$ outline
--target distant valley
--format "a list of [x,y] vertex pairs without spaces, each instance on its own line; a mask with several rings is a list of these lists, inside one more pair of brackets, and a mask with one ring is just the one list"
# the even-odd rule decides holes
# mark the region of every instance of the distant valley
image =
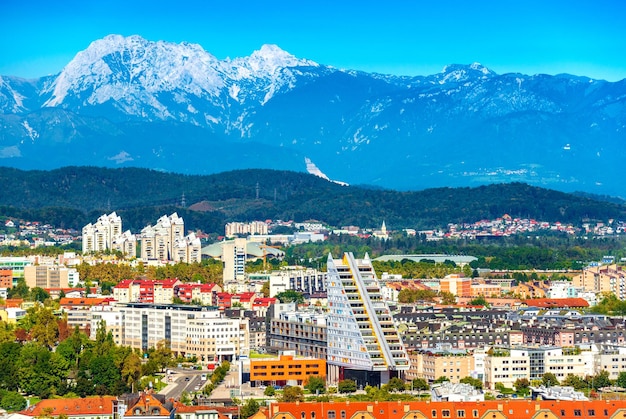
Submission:
[[195,175],[250,168],[304,171],[307,157],[329,178],[343,182],[404,190],[519,182],[562,191],[626,197],[620,169],[626,157],[626,81],[610,82],[569,75],[496,74],[480,64],[446,66],[441,73],[427,76],[401,77],[338,69],[295,57],[274,45],[265,45],[248,57],[219,60],[198,45],[148,41],[142,38],[112,35],[96,41],[78,55],[59,74],[30,81],[13,76],[0,76],[0,165],[24,169],[53,169],[66,166],[139,167]]

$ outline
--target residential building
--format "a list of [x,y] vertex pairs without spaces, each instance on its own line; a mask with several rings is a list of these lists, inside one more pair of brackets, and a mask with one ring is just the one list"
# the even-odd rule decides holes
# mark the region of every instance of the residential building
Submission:
[[174,353],[182,355],[195,356],[203,362],[228,360],[232,361],[236,356],[249,354],[249,323],[247,318],[237,319],[224,318],[218,310],[197,306],[180,305],[127,303],[117,305],[123,319],[123,344],[146,351],[149,347],[155,347],[161,342],[167,342]]
[[250,360],[250,379],[251,383],[258,385],[262,384],[283,386],[288,385],[296,385],[300,386],[304,385],[311,376],[326,377],[326,362],[324,359],[310,358],[297,358],[292,355],[282,354],[277,358],[262,358]]
[[91,319],[90,330],[90,338],[95,341],[98,328],[104,325],[106,332],[111,334],[116,345],[123,345],[123,340],[124,326],[123,315],[115,306],[109,305],[95,305],[90,308]]
[[364,384],[378,385],[386,383],[391,377],[409,368],[408,356],[390,313],[389,307],[382,297],[379,284],[369,256],[365,255],[364,259],[357,260],[351,253],[345,253],[342,259],[335,259],[329,254],[327,265],[328,278],[327,287],[329,310],[327,317],[327,352],[330,382],[335,382],[341,379],[353,378]]
[[591,266],[584,269],[581,274],[577,275],[572,278],[572,285],[587,291],[598,293],[610,292],[615,294],[621,300],[626,299],[626,273],[621,266],[613,264],[609,265]]
[[524,378],[530,380],[530,360],[527,351],[522,349],[492,348],[485,358],[485,373],[484,380],[486,388],[493,389],[495,388],[496,383],[500,383],[509,388],[513,388],[515,381]]
[[26,266],[32,265],[32,261],[27,258],[23,257],[0,257],[0,269],[4,270],[8,269],[12,271],[14,285],[18,278],[24,278],[24,270]]
[[[43,288],[69,288],[69,283],[70,269],[54,265],[33,265],[24,267],[24,278],[27,286],[30,288],[38,287]],[[70,268],[74,271],[76,269]]]
[[288,290],[293,290],[309,295],[327,291],[325,285],[327,279],[327,274],[312,268],[307,268],[295,266],[289,266],[277,271],[272,271],[269,277],[269,285],[270,297],[274,297],[278,294]]
[[114,419],[114,409],[113,405],[116,400],[115,396],[96,396],[98,397],[78,398],[48,399],[42,400],[35,404],[29,406],[18,414],[29,417],[36,418],[46,417],[51,418],[59,418],[60,416],[73,419]]
[[244,282],[245,278],[246,248],[246,240],[241,238],[235,238],[237,239],[226,241],[224,242],[222,248],[222,260],[224,264],[223,277],[223,281],[226,289],[227,284],[234,283],[240,283]]
[[443,377],[447,377],[451,383],[459,383],[462,378],[470,376],[474,368],[474,357],[467,350],[449,349],[432,348],[423,350],[409,352],[410,366],[409,370],[404,374],[408,381],[417,378],[422,378],[431,383],[437,379]]
[[120,281],[117,285],[113,287],[113,297],[117,302],[126,303],[172,304],[176,295],[174,290],[182,284],[179,280],[175,279],[153,280],[142,279],[126,280]]
[[121,217],[114,212],[110,214],[105,214],[99,217],[94,224],[90,223],[83,227],[82,232],[82,248],[83,254],[94,252],[119,251],[131,258],[136,257],[136,237],[129,231],[123,232]]
[[272,353],[278,353],[286,351],[292,351],[298,356],[310,357],[322,359],[326,359],[327,355],[327,335],[326,318],[324,314],[313,310],[305,311],[298,311],[293,310],[279,312],[278,317],[268,319],[268,343],[266,350]]
[[267,223],[260,221],[253,221],[248,223],[236,222],[227,223],[225,226],[225,237],[230,238],[239,236],[252,235],[258,235],[256,234],[264,235],[268,235],[268,227]]
[[0,269],[0,288],[8,289],[13,287],[13,271],[10,269]]
[[193,303],[205,306],[217,306],[217,293],[222,293],[222,289],[219,285],[212,283],[180,283],[175,288],[175,296],[185,303]]
[[471,278],[466,278],[459,274],[451,274],[446,276],[440,280],[440,292],[447,292],[460,297],[472,297],[472,282]]
[[68,327],[72,329],[77,326],[82,330],[86,330],[87,328],[92,326],[92,316],[91,308],[94,306],[99,306],[108,305],[114,301],[112,298],[66,298],[60,298],[60,307],[63,312],[66,313]]
[[201,258],[201,242],[193,233],[185,237],[184,221],[176,212],[168,216],[165,215],[158,219],[154,226],[150,225],[142,229],[140,237],[141,247],[141,258],[146,261],[151,260],[170,261],[190,263],[200,262]]
[[578,419],[595,417],[613,419],[626,415],[626,400],[597,400],[591,401],[579,400],[567,401],[545,400],[491,400],[489,401],[443,401],[439,402],[427,401],[376,401],[372,402],[336,401],[329,403],[312,402],[302,403],[271,403],[267,419],[434,419],[549,419]]

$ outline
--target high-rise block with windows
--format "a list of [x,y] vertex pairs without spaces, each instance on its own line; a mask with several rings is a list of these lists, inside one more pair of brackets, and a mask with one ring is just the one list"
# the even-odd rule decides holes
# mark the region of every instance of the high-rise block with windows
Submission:
[[387,303],[383,300],[378,280],[368,255],[363,259],[356,259],[352,253],[345,253],[342,259],[335,259],[329,254],[327,265],[328,280],[327,285],[329,312],[327,322],[327,352],[329,368],[329,378],[331,382],[344,379],[355,379],[358,385],[378,385],[386,382],[392,377],[409,368],[409,358],[395,326]]

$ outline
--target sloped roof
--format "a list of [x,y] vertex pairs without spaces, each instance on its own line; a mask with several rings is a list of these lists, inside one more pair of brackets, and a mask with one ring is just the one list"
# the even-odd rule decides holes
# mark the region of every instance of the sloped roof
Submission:
[[528,299],[523,301],[523,303],[530,307],[547,308],[558,308],[581,307],[589,307],[589,303],[582,298],[570,298],[556,299],[540,298],[538,299]]
[[100,397],[77,398],[59,399],[48,399],[42,400],[38,403],[27,408],[19,413],[24,415],[33,417],[42,416],[58,416],[62,414],[69,416],[106,415],[111,415],[113,411],[113,402],[116,398],[112,396],[104,396]]

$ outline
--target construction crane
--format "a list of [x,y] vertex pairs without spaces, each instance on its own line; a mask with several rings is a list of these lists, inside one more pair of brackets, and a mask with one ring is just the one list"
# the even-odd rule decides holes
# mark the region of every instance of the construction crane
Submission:
[[267,253],[268,255],[267,249],[270,248],[281,249],[281,246],[273,246],[265,244],[259,244],[261,245],[257,246],[263,250],[263,257],[262,255],[263,261],[263,268],[266,272],[267,270]]

